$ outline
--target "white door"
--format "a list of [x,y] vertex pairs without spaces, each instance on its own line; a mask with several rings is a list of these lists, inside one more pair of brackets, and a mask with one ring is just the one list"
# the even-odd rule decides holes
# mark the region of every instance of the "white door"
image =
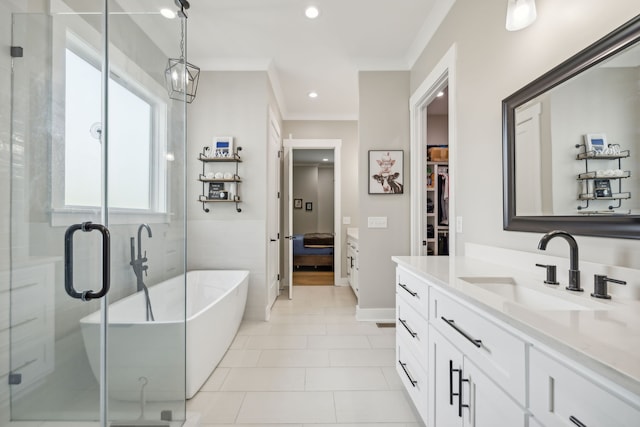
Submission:
[[468,404],[468,387],[461,380],[463,360],[462,354],[434,328],[429,327],[429,374],[431,386],[429,388],[430,402],[429,415],[432,425],[439,427],[462,427],[466,409],[463,405]]
[[268,220],[267,265],[268,288],[267,293],[267,307],[271,307],[279,293],[280,273],[280,204],[280,160],[281,142],[279,126],[272,112],[269,113],[270,118],[268,146],[268,163],[267,167],[268,171],[267,193],[268,203]]
[[287,273],[287,284],[288,282],[289,299],[293,298],[293,226],[293,217],[292,213],[293,209],[293,202],[292,198],[293,186],[293,157],[292,148],[287,146],[284,150],[284,167],[286,171],[285,176],[284,185],[286,189],[287,199],[287,216],[286,237],[286,259],[288,260]]

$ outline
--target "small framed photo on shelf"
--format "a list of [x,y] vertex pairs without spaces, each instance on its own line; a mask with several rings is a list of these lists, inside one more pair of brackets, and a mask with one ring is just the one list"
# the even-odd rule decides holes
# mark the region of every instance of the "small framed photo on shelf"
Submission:
[[228,200],[228,191],[225,190],[225,184],[222,182],[210,182],[209,185],[208,199],[217,200]]
[[312,211],[312,202],[306,202],[305,205],[305,210],[308,211]]
[[302,207],[303,199],[294,199],[294,201],[293,205],[294,209],[302,209]]
[[610,180],[608,179],[594,179],[594,198],[608,198],[612,197],[612,193],[611,189]]
[[605,134],[584,134],[584,140],[586,152],[595,155],[602,155],[608,147],[607,139]]
[[403,194],[403,182],[404,178],[403,171],[403,150],[369,150],[369,179],[368,194]]

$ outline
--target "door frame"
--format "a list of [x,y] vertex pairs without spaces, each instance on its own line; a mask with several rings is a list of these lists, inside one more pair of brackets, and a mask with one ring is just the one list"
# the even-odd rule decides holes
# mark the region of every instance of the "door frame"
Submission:
[[[426,228],[426,218],[424,214],[426,199],[425,185],[418,183],[426,183],[426,163],[427,117],[426,110],[428,106],[442,88],[448,87],[448,134],[449,156],[449,216],[450,220],[449,239],[449,251],[450,255],[456,255],[456,233],[461,232],[461,220],[456,215],[456,182],[455,177],[457,152],[456,115],[457,86],[456,81],[456,44],[453,44],[427,77],[411,96],[409,102],[410,106],[411,158],[411,180],[415,185],[411,186],[411,237],[410,247],[412,256],[423,255],[421,250],[424,232]],[[455,226],[452,218],[456,219]],[[460,230],[457,228],[460,222]]]
[[[341,195],[341,153],[342,139],[284,139],[283,144],[284,149],[289,151],[303,149],[330,149],[334,150],[334,255],[334,286],[341,284],[342,262],[342,250]],[[292,273],[293,269],[291,251],[287,249],[292,246],[291,239],[283,239],[287,241],[287,248],[285,251],[285,266],[287,271],[286,278],[289,291],[289,298],[292,299],[293,295]],[[291,218],[293,201],[290,193],[289,186],[284,187],[285,196],[283,199],[287,206],[286,213],[287,222]],[[291,183],[291,178],[289,175],[289,165],[285,164],[283,168],[287,177],[285,181]],[[290,152],[290,156],[285,155],[285,159],[288,158],[292,161],[292,156]],[[286,230],[288,234],[291,230]]]

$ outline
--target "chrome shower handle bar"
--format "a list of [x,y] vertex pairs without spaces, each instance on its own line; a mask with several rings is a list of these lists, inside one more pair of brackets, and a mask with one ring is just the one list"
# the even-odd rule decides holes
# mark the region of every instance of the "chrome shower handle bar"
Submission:
[[[64,259],[65,281],[65,290],[70,297],[87,301],[104,297],[109,290],[110,284],[110,233],[107,227],[103,225],[90,222],[83,222],[85,223],[72,225],[65,231],[65,255]],[[73,234],[80,230],[87,233],[97,229],[102,235],[102,255],[103,263],[102,288],[98,291],[87,290],[80,292],[75,289],[73,283]]]

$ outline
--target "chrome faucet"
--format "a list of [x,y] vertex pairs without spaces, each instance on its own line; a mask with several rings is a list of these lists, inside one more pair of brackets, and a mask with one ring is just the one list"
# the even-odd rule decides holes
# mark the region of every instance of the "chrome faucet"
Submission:
[[562,237],[568,242],[570,250],[569,284],[566,288],[571,291],[575,291],[582,292],[583,290],[580,286],[580,273],[578,265],[579,264],[578,247],[576,240],[568,232],[559,230],[554,230],[543,235],[538,244],[538,249],[545,250],[548,242],[555,237]]

